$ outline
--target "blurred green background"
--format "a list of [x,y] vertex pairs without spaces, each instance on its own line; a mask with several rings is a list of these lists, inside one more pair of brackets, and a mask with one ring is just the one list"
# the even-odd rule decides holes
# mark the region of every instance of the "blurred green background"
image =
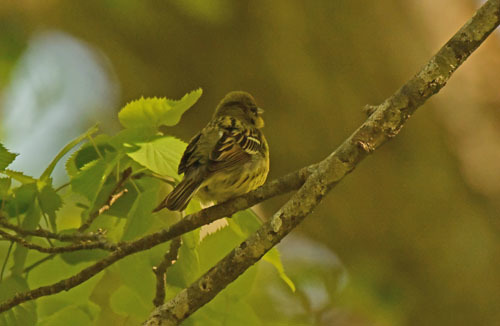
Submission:
[[[0,47],[1,137],[9,149],[22,153],[16,167],[38,174],[63,144],[97,120],[105,130],[118,130],[117,111],[126,103],[141,96],[166,96],[174,99],[195,88],[202,87],[205,93],[197,104],[185,114],[173,133],[186,141],[208,121],[218,100],[230,90],[248,90],[265,110],[266,133],[271,149],[271,180],[325,157],[364,121],[363,105],[380,103],[410,78],[473,13],[480,3],[471,0],[289,1],[174,0],[170,1],[66,0],[21,0],[0,2]],[[294,294],[269,271],[261,268],[257,277],[264,286],[252,290],[251,305],[266,325],[500,325],[500,90],[500,34],[493,34],[453,77],[444,90],[424,105],[395,139],[367,159],[328,196],[319,207],[281,246],[286,270],[299,289]],[[286,200],[286,196],[268,201],[257,208],[266,219]]]

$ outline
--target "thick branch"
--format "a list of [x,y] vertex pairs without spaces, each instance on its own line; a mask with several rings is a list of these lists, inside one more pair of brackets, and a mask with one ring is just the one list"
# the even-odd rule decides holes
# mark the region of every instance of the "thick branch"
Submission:
[[263,226],[190,286],[179,293],[170,301],[154,310],[144,325],[177,325],[186,318],[217,295],[221,291],[258,260],[301,222],[317,205],[329,190],[355,168],[362,159],[398,133],[410,115],[429,98],[443,87],[453,73],[500,23],[500,0],[488,0],[477,12],[438,52],[419,72],[393,95],[376,108],[366,122],[357,130],[334,152],[319,164],[318,168],[306,181],[297,193]]

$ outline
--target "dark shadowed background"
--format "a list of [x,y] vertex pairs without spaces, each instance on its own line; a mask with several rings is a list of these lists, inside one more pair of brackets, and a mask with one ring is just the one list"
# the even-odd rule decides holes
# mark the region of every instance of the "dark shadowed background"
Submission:
[[[232,90],[248,90],[265,110],[266,133],[271,149],[271,179],[318,161],[331,152],[364,121],[363,105],[380,103],[412,76],[476,10],[480,3],[471,0],[293,1],[243,1],[218,0],[134,1],[102,0],[73,1],[47,0],[0,1],[0,134],[7,147],[21,154],[16,167],[38,175],[63,144],[98,120],[108,133],[119,129],[116,112],[128,101],[144,96],[177,98],[200,86],[205,92],[197,104],[187,112],[172,133],[186,141],[207,122],[222,95]],[[367,159],[334,190],[281,247],[286,270],[299,289],[294,294],[268,270],[259,270],[260,287],[251,296],[253,310],[269,325],[498,325],[500,321],[500,34],[494,33],[452,78],[448,85],[419,110],[396,138]],[[268,218],[287,198],[272,199],[258,207],[263,218]]]

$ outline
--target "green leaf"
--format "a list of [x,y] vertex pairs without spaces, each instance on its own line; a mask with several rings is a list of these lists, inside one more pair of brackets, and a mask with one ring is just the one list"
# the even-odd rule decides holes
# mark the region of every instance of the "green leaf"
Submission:
[[177,124],[180,120],[182,114],[195,104],[202,95],[202,90],[203,89],[199,88],[186,94],[179,100],[172,100],[166,99],[172,108],[172,111],[169,112],[168,119],[164,124],[168,126],[173,126]]
[[18,216],[26,212],[29,208],[33,206],[35,202],[35,197],[37,192],[36,183],[30,183],[28,184],[24,184],[17,188],[13,189],[13,200],[9,201],[6,207],[6,210],[11,217]]
[[62,205],[62,200],[60,196],[56,192],[52,186],[50,178],[50,183],[45,184],[41,190],[38,194],[39,203],[41,208],[44,213],[48,215],[51,226],[55,232],[57,230],[56,225],[56,211],[60,209]]
[[[48,317],[69,306],[76,305],[89,314],[95,316],[96,305],[88,305],[91,303],[89,298],[102,279],[105,273],[100,273],[74,288],[69,291],[64,291],[55,295],[45,296],[36,299],[38,315],[40,319]],[[59,256],[55,256],[54,258],[38,265],[29,272],[29,284],[32,289],[41,286],[57,282],[74,274],[81,271],[86,266],[85,264],[73,265],[66,264]],[[70,322],[68,325],[72,325]]]
[[[111,295],[110,304],[113,311],[119,314],[126,316],[133,316],[140,320],[146,319],[150,312],[152,307],[150,303],[152,299],[151,297],[146,301],[142,298],[135,292],[126,286],[122,286]],[[146,273],[150,271],[144,271]]]
[[274,266],[278,273],[281,279],[289,286],[292,291],[293,292],[297,291],[296,290],[295,284],[293,282],[288,276],[285,272],[280,256],[280,254],[276,247],[274,247],[263,256],[263,260],[268,262]]
[[262,323],[257,316],[249,304],[245,300],[253,285],[257,271],[256,267],[252,266],[220,293],[211,301],[192,315],[185,323],[187,325],[203,325],[226,326],[239,325],[246,326],[261,325]]
[[9,190],[11,186],[11,183],[12,179],[10,178],[6,178],[0,177],[0,198],[5,198],[3,197],[7,196]]
[[79,264],[83,262],[91,262],[96,261],[105,257],[108,255],[108,252],[103,250],[97,249],[90,250],[79,250],[74,252],[70,252],[60,253],[61,257],[67,264],[71,265],[75,265]]
[[[252,234],[259,228],[262,223],[258,217],[251,209],[246,209],[248,210],[241,211],[233,215],[233,218],[228,221],[230,228],[235,232],[245,239]],[[281,279],[288,285],[294,293],[296,289],[294,284],[292,281],[287,275],[284,270],[283,264],[282,264],[279,252],[275,246],[265,256],[264,254],[263,260],[268,262],[273,265]]]
[[[29,326],[37,324],[37,320],[36,305],[34,301],[29,301],[0,314],[0,325],[11,326]],[[28,285],[25,279],[18,276],[12,276],[0,282],[0,302],[3,302],[20,292],[28,291],[29,289]]]
[[96,305],[88,304],[84,305],[71,305],[64,308],[45,318],[40,321],[39,326],[65,326],[69,325],[74,326],[85,326],[93,324],[92,322],[99,309]]
[[141,127],[143,128],[130,128],[124,129],[119,132],[115,135],[110,138],[109,143],[113,147],[118,150],[124,150],[125,152],[129,152],[136,151],[140,147],[130,146],[137,143],[143,143],[148,142],[157,137],[157,131],[153,130],[150,128]]
[[242,238],[246,238],[258,230],[262,223],[258,216],[250,209],[245,209],[247,210],[237,212],[237,213],[232,215],[234,216],[228,221],[230,228],[240,235]]
[[97,125],[95,125],[89,129],[85,132],[70,142],[59,152],[46,169],[42,174],[40,177],[40,180],[45,180],[49,178],[55,167],[61,158],[72,149],[82,141],[93,134],[94,133],[98,131],[98,129]]
[[[11,269],[11,273],[15,275],[21,274],[24,268],[29,250],[29,249],[18,244],[16,244],[16,248],[13,255],[14,263]],[[21,228],[28,230],[32,230],[36,228],[40,222],[41,216],[40,210],[37,205],[32,205],[28,211],[21,224]],[[27,237],[26,240],[28,240],[32,237]]]
[[[120,261],[117,264],[121,280],[124,285],[137,294],[141,301],[145,302],[149,305],[153,298],[155,293],[156,279],[152,270],[153,266],[160,263],[159,261],[152,262],[152,254],[149,252],[142,252],[135,255],[131,255]],[[161,248],[168,248],[164,244]],[[162,258],[161,254],[158,258]]]
[[135,238],[143,234],[151,227],[152,221],[152,211],[157,205],[157,197],[158,187],[153,187],[155,188],[148,189],[138,195],[128,215],[122,239],[124,242]]
[[[179,250],[177,262],[168,269],[167,278],[167,292],[171,291],[176,288],[184,288],[188,286],[198,278],[202,272],[200,264],[200,257],[198,249],[200,242],[200,229],[198,228],[181,236],[182,242],[181,246]],[[185,211],[186,214],[190,214],[200,210],[201,208],[199,201],[193,198],[188,205]]]
[[[101,134],[94,138],[93,139],[93,143],[85,143],[76,151],[69,157],[65,164],[66,170],[69,176],[73,177],[77,175],[80,170],[87,164],[102,157],[100,155],[104,154],[107,152],[116,152],[115,148],[109,144],[110,136],[103,134]],[[97,149],[99,152],[98,154]]]
[[12,163],[19,154],[12,153],[10,152],[0,143],[0,171],[6,170],[4,169],[11,163]]
[[235,325],[242,326],[264,325],[258,317],[251,306],[247,303],[243,301],[232,301],[228,298],[220,295],[196,312],[182,324],[186,326],[196,326],[200,325],[207,326],[231,326]]
[[[136,188],[130,183],[125,183],[125,187],[129,190],[125,194],[118,198],[106,213],[106,215],[110,215],[119,218],[127,218],[127,217],[131,211],[132,207],[137,199],[138,193]],[[103,200],[107,200],[108,195],[116,185],[111,183],[109,185],[107,184],[104,185],[101,192],[107,195]],[[99,197],[96,202],[102,202]],[[136,181],[136,186],[138,183]]]
[[138,128],[143,127],[148,128],[157,129],[162,125],[172,126],[178,123],[182,114],[194,104],[202,94],[202,89],[198,89],[187,94],[181,99],[177,101],[164,98],[142,98],[128,103],[119,113],[119,119],[122,125],[127,128]]
[[36,182],[36,178],[35,180],[33,177],[25,175],[23,172],[16,171],[10,170],[6,170],[1,173],[3,173],[20,182],[24,184],[27,184]]
[[180,178],[177,172],[177,167],[184,151],[186,147],[186,144],[180,140],[173,137],[167,136],[152,141],[147,143],[139,143],[135,145],[141,147],[136,151],[131,153],[127,153],[127,155],[140,164],[154,172],[164,176],[169,176],[178,179]]
[[177,262],[169,268],[167,274],[167,284],[180,288],[184,288],[188,286],[193,282],[201,275],[200,264],[200,258],[199,254],[197,250],[189,246],[184,239],[186,239],[186,235],[182,235],[183,242],[179,250]]
[[106,178],[115,166],[118,160],[118,155],[115,153],[106,153],[105,158],[90,162],[81,169],[80,173],[71,180],[71,184],[73,191],[84,195],[92,203],[94,202],[98,194],[106,179]]

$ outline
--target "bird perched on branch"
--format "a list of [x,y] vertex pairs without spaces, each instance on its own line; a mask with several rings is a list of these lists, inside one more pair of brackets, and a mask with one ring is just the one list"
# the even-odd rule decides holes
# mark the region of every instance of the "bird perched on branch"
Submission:
[[158,211],[164,208],[180,211],[185,209],[192,197],[196,194],[203,202],[212,201],[219,203],[248,192],[260,186],[265,182],[269,169],[269,149],[268,144],[261,130],[264,125],[262,117],[263,110],[257,106],[254,99],[249,93],[241,91],[235,91],[227,94],[218,105],[211,121],[196,135],[192,138],[181,159],[178,169],[179,174],[185,173],[183,179],[165,198],[154,211]]

